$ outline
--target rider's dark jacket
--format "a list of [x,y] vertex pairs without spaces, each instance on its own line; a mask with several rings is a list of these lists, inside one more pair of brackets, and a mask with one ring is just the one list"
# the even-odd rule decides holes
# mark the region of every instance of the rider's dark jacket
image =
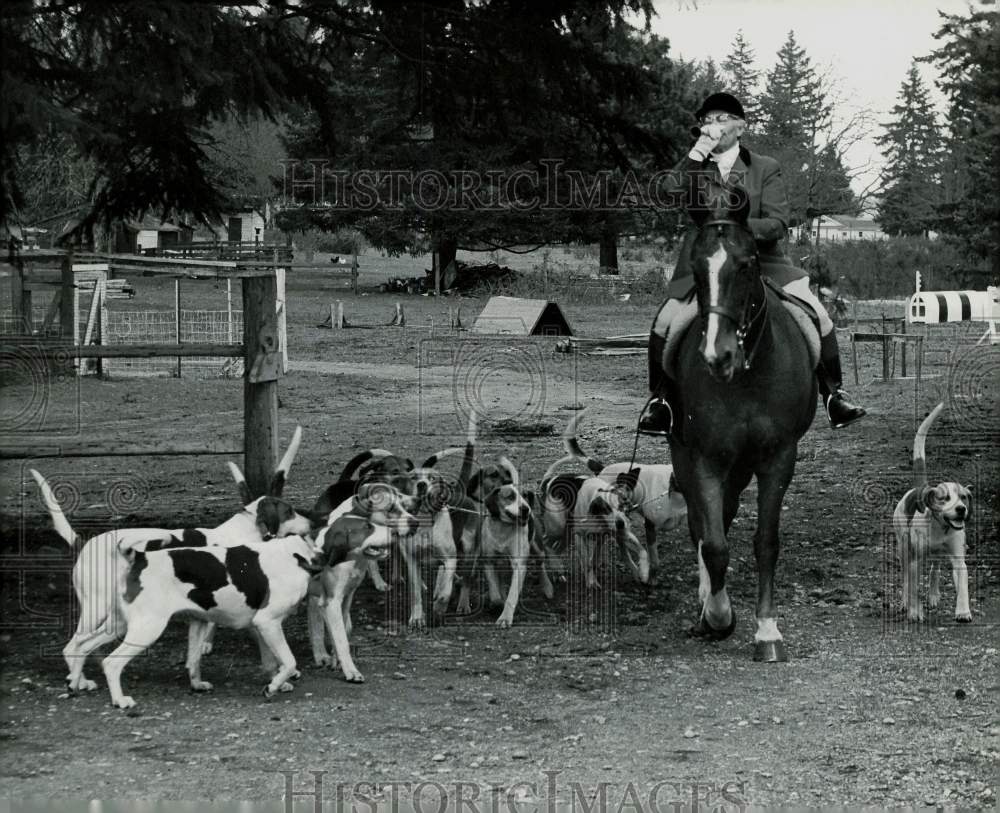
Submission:
[[[746,191],[750,207],[748,224],[756,240],[762,273],[781,286],[806,276],[806,272],[792,265],[785,253],[784,246],[790,215],[790,208],[778,161],[770,157],[751,152],[742,145],[728,178],[723,182],[717,165],[708,157],[702,162],[686,157],[674,168],[674,173],[680,173],[688,179],[695,178],[695,187],[710,200],[713,196],[725,194],[727,187],[739,185]],[[690,254],[698,228],[691,220],[682,238],[677,265],[667,289],[667,299],[686,299],[693,289],[693,281]]]

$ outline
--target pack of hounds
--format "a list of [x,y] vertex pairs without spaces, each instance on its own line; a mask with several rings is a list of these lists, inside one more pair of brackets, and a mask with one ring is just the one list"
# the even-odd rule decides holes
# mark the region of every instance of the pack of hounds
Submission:
[[[582,413],[570,421],[562,437],[566,454],[548,467],[536,490],[522,485],[517,468],[504,456],[479,468],[475,467],[476,414],[470,415],[466,446],[447,448],[419,465],[384,449],[370,449],[356,455],[306,514],[298,511],[281,496],[303,434],[299,427],[274,473],[266,495],[254,499],[238,466],[228,464],[245,507],[216,528],[119,528],[83,541],[73,530],[44,476],[31,469],[58,534],[78,553],[72,580],[81,610],[76,632],[63,649],[70,691],[92,691],[98,686],[83,673],[87,656],[102,646],[121,641],[101,663],[114,707],[131,708],[136,702],[122,690],[121,675],[128,662],[154,644],[175,615],[188,622],[187,669],[193,691],[210,691],[213,685],[201,678],[201,659],[211,651],[215,625],[249,631],[258,644],[268,697],[293,690],[298,665],[283,632],[282,622],[306,600],[309,637],[315,665],[338,665],[347,682],[365,681],[350,653],[352,597],[367,575],[380,592],[389,589],[378,566],[395,551],[406,567],[410,598],[409,626],[426,626],[421,562],[429,557],[436,566],[431,602],[435,616],[449,611],[457,582],[456,613],[470,614],[472,577],[482,570],[491,606],[501,607],[497,627],[511,627],[530,565],[537,568],[540,588],[547,600],[555,595],[550,572],[598,589],[595,566],[599,546],[609,546],[621,554],[635,580],[645,584],[659,567],[657,533],[686,526],[687,505],[671,464],[601,463],[582,451],[576,438]],[[917,592],[924,557],[940,553],[950,558],[957,597],[955,620],[971,622],[965,561],[965,526],[971,494],[957,483],[927,484],[924,452],[926,433],[943,406],[939,405],[920,426],[914,442],[915,487],[902,497],[893,516],[903,574],[903,606],[911,620],[924,619]],[[435,468],[442,458],[464,455],[457,483]],[[931,568],[930,606],[936,608],[940,595],[937,565]],[[645,543],[632,532],[631,516],[642,517]],[[505,597],[497,574],[498,565],[510,573]],[[557,473],[570,464],[579,471]],[[331,639],[336,661],[326,649]]]

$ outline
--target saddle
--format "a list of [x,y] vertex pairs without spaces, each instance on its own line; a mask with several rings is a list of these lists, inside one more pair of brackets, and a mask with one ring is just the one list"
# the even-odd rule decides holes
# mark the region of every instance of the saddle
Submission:
[[[692,292],[686,300],[668,299],[661,308],[660,314],[670,315],[661,362],[666,376],[672,380],[676,379],[676,358],[682,340],[698,313],[697,303]],[[812,368],[818,366],[820,354],[820,338],[819,319],[816,313],[808,303],[790,294],[765,276],[764,283],[779,299],[800,329],[808,347]]]

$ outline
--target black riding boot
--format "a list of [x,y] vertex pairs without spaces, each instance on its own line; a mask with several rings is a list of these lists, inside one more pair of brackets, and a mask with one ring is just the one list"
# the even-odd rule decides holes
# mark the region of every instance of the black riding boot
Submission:
[[867,414],[866,410],[850,403],[842,389],[842,373],[837,340],[835,330],[821,337],[820,350],[820,362],[816,372],[823,403],[832,428],[843,428]]
[[668,398],[672,389],[671,383],[662,370],[662,356],[666,339],[651,331],[648,348],[649,391],[656,396],[649,403],[639,422],[638,431],[644,434],[658,436],[669,436],[673,423],[673,411],[670,400]]

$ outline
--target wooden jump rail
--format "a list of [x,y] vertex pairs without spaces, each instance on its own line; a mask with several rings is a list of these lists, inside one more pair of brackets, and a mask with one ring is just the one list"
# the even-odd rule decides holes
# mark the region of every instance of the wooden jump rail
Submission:
[[878,333],[852,332],[850,338],[852,345],[852,355],[855,385],[859,384],[858,362],[857,355],[857,343],[878,343],[882,345],[882,381],[891,381],[890,360],[895,358],[895,346],[902,345],[903,351],[901,370],[901,376],[906,377],[905,356],[905,349],[908,344],[914,344],[916,353],[916,381],[921,381],[923,360],[923,336],[919,334],[893,333]]
[[[213,344],[76,345],[74,341],[74,253],[62,251],[25,251],[10,258],[13,311],[21,336],[0,338],[0,355],[18,354],[27,345],[51,364],[64,364],[71,358],[121,358],[203,356],[244,358],[244,440],[245,472],[250,489],[257,494],[265,493],[278,455],[277,417],[278,413],[277,380],[283,373],[283,349],[280,345],[277,308],[277,268],[284,268],[276,250],[270,261],[207,260],[111,254],[76,254],[77,261],[108,263],[112,272],[123,270],[193,279],[240,279],[242,290],[244,326],[243,343]],[[220,444],[160,444],[123,447],[104,442],[83,443],[74,439],[23,436],[0,443],[0,458],[40,456],[63,456],[203,454],[231,454],[235,451]],[[58,312],[61,337],[33,336],[31,292],[45,286],[58,292],[52,309]]]

